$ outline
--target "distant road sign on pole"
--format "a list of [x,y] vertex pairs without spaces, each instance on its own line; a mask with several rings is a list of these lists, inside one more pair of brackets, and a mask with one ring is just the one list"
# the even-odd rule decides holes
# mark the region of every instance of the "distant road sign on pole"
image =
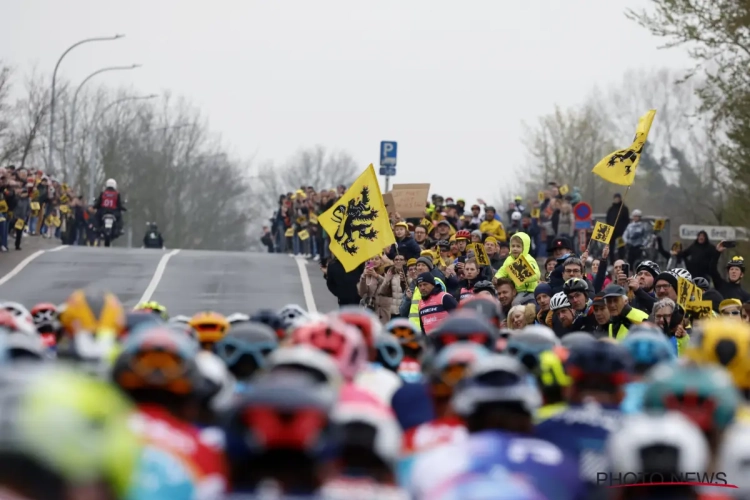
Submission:
[[386,176],[385,185],[385,192],[389,192],[389,185],[390,177],[396,175],[397,155],[397,141],[381,141],[380,148],[380,175]]
[[687,240],[691,240],[695,239],[700,231],[705,231],[708,235],[709,239],[718,241],[725,240],[731,240],[748,241],[747,229],[741,227],[721,226],[697,225],[681,225],[679,228],[679,238]]

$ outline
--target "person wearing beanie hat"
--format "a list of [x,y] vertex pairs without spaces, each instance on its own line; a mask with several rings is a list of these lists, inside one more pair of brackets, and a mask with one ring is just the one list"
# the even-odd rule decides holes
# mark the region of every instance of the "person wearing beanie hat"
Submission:
[[438,324],[446,318],[452,310],[456,309],[458,304],[455,298],[438,286],[434,276],[429,272],[423,272],[417,278],[417,287],[420,293],[420,299],[418,305],[419,322],[421,331],[428,335],[436,328]]
[[471,232],[471,242],[474,243],[482,243],[482,233],[478,229]]
[[547,317],[550,310],[550,300],[553,294],[551,286],[546,281],[538,284],[534,291],[534,296],[537,306],[537,322],[543,325],[547,325]]
[[428,256],[421,256],[415,260],[415,269],[416,277],[410,285],[409,289],[405,291],[403,301],[400,307],[400,314],[403,316],[408,316],[409,321],[417,328],[421,329],[421,325],[419,313],[419,304],[422,297],[420,289],[417,285],[418,276],[427,273],[431,274],[434,278],[435,288],[443,291],[447,291],[449,286],[454,288],[459,284],[455,276],[448,278],[438,269],[434,265],[431,252]]
[[394,260],[397,255],[403,255],[406,259],[419,258],[421,249],[420,249],[419,245],[409,232],[408,224],[402,221],[395,224],[394,229],[393,229],[396,242],[389,248],[386,254],[390,260]]
[[671,300],[676,301],[677,297],[678,280],[676,274],[666,271],[659,274],[656,278],[654,288],[656,299],[670,298]]

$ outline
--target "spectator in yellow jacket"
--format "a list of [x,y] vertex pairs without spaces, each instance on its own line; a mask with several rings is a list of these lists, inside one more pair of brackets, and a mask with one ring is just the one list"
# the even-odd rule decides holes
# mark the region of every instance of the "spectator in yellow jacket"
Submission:
[[507,238],[502,222],[495,218],[496,212],[494,207],[487,206],[489,207],[485,207],[485,220],[481,222],[479,230],[484,234],[495,237],[499,241],[504,242]]
[[540,271],[537,263],[535,259],[529,255],[531,244],[530,236],[523,232],[517,232],[510,238],[510,254],[495,275],[496,278],[508,278],[510,275],[508,268],[522,255],[526,256],[526,261],[530,264],[534,271],[534,275],[523,283],[515,286],[518,293],[515,303],[524,303],[525,299],[531,298],[533,301],[533,293],[537,286],[540,278]]

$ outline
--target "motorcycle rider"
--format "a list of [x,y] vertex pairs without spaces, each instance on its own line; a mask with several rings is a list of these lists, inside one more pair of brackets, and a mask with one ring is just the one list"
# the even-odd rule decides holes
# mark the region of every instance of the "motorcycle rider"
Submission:
[[127,210],[122,203],[122,199],[117,189],[117,182],[111,178],[106,180],[105,184],[105,188],[96,199],[93,206],[96,210],[96,215],[97,227],[102,228],[102,218],[105,213],[110,213],[114,214],[116,219],[112,234],[116,237],[122,234],[122,212]]
[[164,247],[164,243],[163,238],[160,232],[159,232],[157,224],[154,222],[148,222],[147,225],[147,229],[143,239],[143,244],[144,248],[151,248],[160,249]]

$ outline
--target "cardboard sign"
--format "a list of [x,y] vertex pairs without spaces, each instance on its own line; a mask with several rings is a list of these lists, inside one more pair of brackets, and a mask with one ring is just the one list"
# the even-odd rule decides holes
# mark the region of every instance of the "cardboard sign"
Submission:
[[658,232],[664,229],[665,224],[665,220],[663,219],[659,219],[654,221],[653,232]]
[[531,212],[531,217],[535,219],[539,219],[540,215],[540,208],[533,208]]
[[[388,193],[383,194],[383,201],[387,211],[390,219],[393,214],[397,212],[395,202],[392,193],[388,191]],[[419,215],[423,215],[423,211],[422,213]]]
[[614,226],[608,225],[597,221],[593,231],[591,239],[605,244],[609,244],[614,231]]
[[565,185],[564,185],[559,188],[559,193],[563,196],[567,195],[569,191],[569,188],[567,184]]
[[704,301],[692,301],[688,302],[686,310],[694,315],[693,316],[699,319],[710,318],[712,314],[712,301]]
[[521,255],[513,261],[507,268],[508,273],[517,286],[520,286],[529,281],[533,280],[536,276],[536,272],[529,262],[527,260],[525,255]]
[[285,231],[285,237],[293,237],[294,235],[294,229],[292,228],[290,228]]
[[308,239],[309,238],[309,234],[307,230],[303,230],[298,233],[298,238],[302,241],[304,241]]
[[394,184],[392,191],[390,193],[393,199],[395,206],[395,211],[399,213],[403,218],[419,217],[423,217],[426,207],[426,201],[429,195],[430,184]]
[[540,202],[544,202],[546,198],[546,193],[543,191],[539,191],[538,194],[538,199]]
[[694,285],[688,280],[682,277],[678,277],[677,303],[685,309],[686,309],[692,295]]
[[490,260],[482,243],[474,243],[466,246],[468,251],[473,251],[476,261],[479,266],[490,266]]

